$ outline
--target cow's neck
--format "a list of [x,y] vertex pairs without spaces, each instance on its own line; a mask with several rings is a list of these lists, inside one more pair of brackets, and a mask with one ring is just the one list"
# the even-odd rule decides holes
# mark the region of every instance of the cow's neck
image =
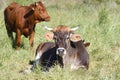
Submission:
[[28,23],[31,24],[36,24],[34,17],[34,15],[31,15],[29,19],[28,18]]
[[[75,44],[77,52],[81,52],[85,51],[85,47],[83,41],[82,40],[80,41]],[[82,53],[79,53],[80,56]]]
[[63,62],[66,66],[66,64],[70,64],[73,60],[74,54],[76,52],[75,48],[71,47],[71,46],[70,44],[68,48],[67,46],[66,53],[67,51],[66,55],[63,56]]

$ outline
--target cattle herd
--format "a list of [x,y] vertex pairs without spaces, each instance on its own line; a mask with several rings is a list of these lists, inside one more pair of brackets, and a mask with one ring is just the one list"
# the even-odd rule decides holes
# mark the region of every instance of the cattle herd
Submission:
[[[86,47],[90,45],[90,43],[83,40],[79,34],[75,33],[75,29],[76,30],[80,27],[78,26],[71,28],[65,25],[59,25],[54,28],[55,29],[45,26],[44,28],[49,31],[49,32],[45,34],[44,38],[50,40],[54,40],[54,42],[41,42],[36,49],[35,58],[33,61],[30,61],[31,68],[24,70],[25,74],[27,72],[34,71],[36,67],[37,63],[38,65],[39,63],[41,70],[45,71],[49,71],[51,67],[55,66],[56,64],[60,65],[61,68],[66,68],[64,67],[69,66],[70,70],[77,70],[81,67],[82,68],[88,69],[89,67],[89,55],[86,49]],[[8,36],[11,40],[12,42],[12,44],[14,44],[14,40],[13,33],[14,31],[16,33],[15,42],[17,51],[21,46],[21,35],[24,35],[25,37],[29,37],[30,48],[32,49],[34,41],[35,28],[36,24],[36,23],[44,21],[50,21],[50,17],[47,12],[46,8],[41,1],[38,2],[33,3],[35,4],[31,4],[28,6],[22,6],[14,2],[9,5],[8,6],[4,11],[4,16],[5,24]]]

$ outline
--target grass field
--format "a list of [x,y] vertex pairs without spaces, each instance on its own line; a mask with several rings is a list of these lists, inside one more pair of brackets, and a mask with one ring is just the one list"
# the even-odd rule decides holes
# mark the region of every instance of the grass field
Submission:
[[[35,0],[1,0],[0,3],[0,80],[120,80],[120,9],[119,0],[113,1],[115,0],[62,0],[45,0],[47,1],[42,0],[47,7],[47,10],[51,17],[51,21],[49,22],[42,22],[37,24],[36,27],[36,31],[35,38],[34,47],[32,51],[29,49],[29,43],[28,38],[23,37],[22,35],[22,39],[23,47],[18,51],[17,51],[13,48],[12,47],[5,28],[3,12],[6,6],[12,2],[15,1],[23,5],[28,5],[31,3],[35,2]],[[43,37],[44,33],[46,32],[44,28],[44,24],[50,27],[54,27],[61,24],[69,26],[70,27],[75,27],[76,25],[80,25],[80,28],[75,33],[79,33],[86,42],[90,42],[91,44],[87,49],[89,53],[90,57],[90,65],[89,70],[80,69],[76,71],[71,72],[68,68],[62,69],[58,66],[57,65],[54,69],[53,67],[50,72],[43,72],[38,69],[38,70],[29,74],[23,74],[18,72],[25,69],[26,69],[28,65],[29,61],[34,59],[35,52],[36,48],[40,42],[45,41],[46,41]]]

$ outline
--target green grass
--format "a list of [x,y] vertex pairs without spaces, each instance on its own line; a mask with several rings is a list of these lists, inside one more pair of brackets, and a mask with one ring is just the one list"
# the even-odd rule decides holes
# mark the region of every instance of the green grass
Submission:
[[[102,2],[99,2],[100,0],[90,0],[87,2],[88,0],[77,0],[65,0],[67,1],[61,0],[50,0],[52,1],[47,0],[45,1],[45,5],[47,6],[48,13],[49,13],[51,17],[51,21],[49,22],[42,22],[37,24],[36,26],[36,30],[34,47],[32,51],[29,48],[29,43],[28,38],[22,37],[23,47],[18,51],[17,51],[13,48],[12,47],[10,41],[7,36],[7,34],[4,23],[3,11],[6,6],[12,1],[16,1],[20,4],[24,5],[28,5],[36,1],[32,0],[8,0],[1,0],[0,7],[0,59],[0,80],[119,80],[120,78],[120,5],[116,4],[115,1],[110,0],[106,2],[105,0],[101,0]],[[54,27],[61,24],[69,26],[70,27],[75,27],[76,25],[80,25],[80,28],[75,33],[79,33],[86,42],[90,42],[91,44],[87,49],[89,53],[90,57],[90,65],[89,70],[80,69],[76,71],[71,72],[68,68],[62,69],[58,66],[57,65],[54,69],[53,67],[50,72],[46,72],[46,73],[39,70],[36,71],[29,74],[23,74],[18,72],[25,69],[26,69],[28,65],[29,61],[34,59],[35,51],[39,43],[43,41],[47,41],[43,38],[44,33],[47,32],[44,28],[44,25],[55,28]]]

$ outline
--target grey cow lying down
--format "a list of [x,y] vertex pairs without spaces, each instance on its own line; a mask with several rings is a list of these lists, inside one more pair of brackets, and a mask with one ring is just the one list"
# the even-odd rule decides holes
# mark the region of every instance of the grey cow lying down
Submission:
[[[46,37],[49,38],[54,39],[55,42],[46,42],[40,43],[40,44],[36,50],[36,55],[35,59],[32,64],[32,68],[31,66],[30,70],[34,70],[36,66],[36,64],[38,64],[39,62],[40,66],[44,69],[42,70],[49,71],[50,67],[51,68],[57,61],[58,63],[61,67],[65,67],[66,65],[70,65],[71,70],[75,70],[80,68],[81,67],[85,67],[87,70],[89,67],[89,55],[85,47],[89,46],[90,44],[89,42],[85,43],[79,35],[77,34],[72,33],[72,30],[74,30],[78,28],[72,29],[71,29],[66,26],[61,25],[56,28],[52,30],[53,29],[48,28],[49,30],[53,32],[53,34],[48,33]],[[26,70],[25,72],[27,72]]]

